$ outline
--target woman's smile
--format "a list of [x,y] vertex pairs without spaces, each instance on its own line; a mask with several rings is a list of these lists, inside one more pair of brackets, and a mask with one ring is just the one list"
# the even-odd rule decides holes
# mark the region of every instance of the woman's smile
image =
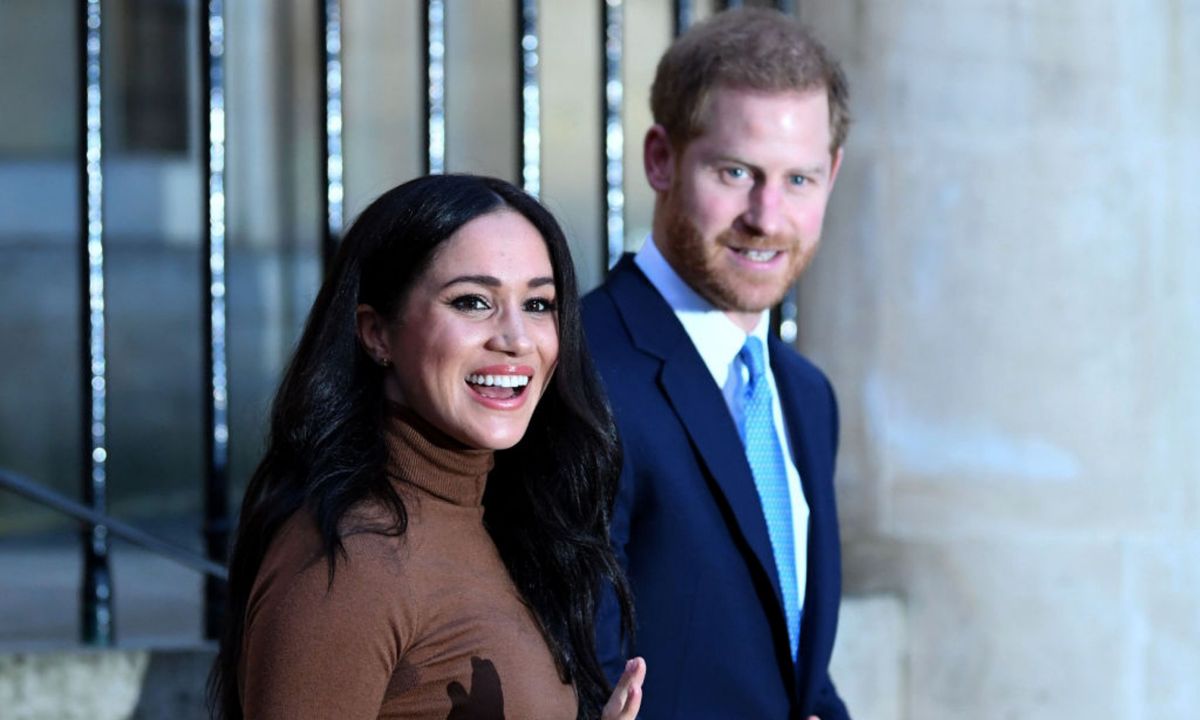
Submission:
[[465,378],[466,384],[477,400],[487,407],[500,410],[518,409],[524,402],[527,396],[525,392],[534,376],[534,369],[529,366],[496,365],[477,369]]

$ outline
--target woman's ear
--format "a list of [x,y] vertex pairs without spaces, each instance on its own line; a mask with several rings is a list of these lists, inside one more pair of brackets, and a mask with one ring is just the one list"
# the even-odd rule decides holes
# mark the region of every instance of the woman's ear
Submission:
[[356,333],[360,344],[366,353],[378,364],[385,367],[391,364],[391,356],[387,332],[387,323],[374,307],[367,304],[359,304],[356,309]]

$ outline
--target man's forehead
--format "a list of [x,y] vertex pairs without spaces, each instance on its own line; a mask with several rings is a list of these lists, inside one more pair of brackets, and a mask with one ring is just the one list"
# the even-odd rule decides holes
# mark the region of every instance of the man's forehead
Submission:
[[790,138],[798,144],[809,144],[815,141],[827,146],[831,143],[832,129],[827,95],[823,88],[803,91],[781,91],[777,92],[728,88],[717,88],[705,98],[696,126],[697,133],[678,148],[682,151],[695,144],[710,146],[715,144],[728,146],[749,143],[754,139]]
[[806,132],[831,132],[828,97],[822,89],[800,91],[790,90],[778,92],[717,88],[705,98],[697,115],[696,138],[712,133],[715,127],[734,124],[762,126],[755,128],[764,132],[784,132],[802,126]]

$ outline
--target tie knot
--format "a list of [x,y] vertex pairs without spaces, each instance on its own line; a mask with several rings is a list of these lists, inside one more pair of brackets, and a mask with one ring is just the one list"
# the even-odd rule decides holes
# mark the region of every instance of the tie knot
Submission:
[[751,380],[756,381],[764,375],[765,371],[764,353],[761,341],[756,337],[748,337],[739,353],[739,357],[750,373]]

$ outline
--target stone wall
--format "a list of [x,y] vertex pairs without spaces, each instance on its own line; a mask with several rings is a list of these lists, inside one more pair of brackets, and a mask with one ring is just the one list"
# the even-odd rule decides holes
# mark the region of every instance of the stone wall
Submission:
[[1105,0],[1047,2],[930,0],[808,0],[800,9],[848,66],[856,119],[819,256],[801,283],[801,347],[831,373],[841,399],[843,431],[839,478],[849,593],[895,593],[905,602],[907,619],[906,717],[922,720],[1057,717],[1183,718],[1200,716],[1200,388],[1200,85],[1200,2]]

